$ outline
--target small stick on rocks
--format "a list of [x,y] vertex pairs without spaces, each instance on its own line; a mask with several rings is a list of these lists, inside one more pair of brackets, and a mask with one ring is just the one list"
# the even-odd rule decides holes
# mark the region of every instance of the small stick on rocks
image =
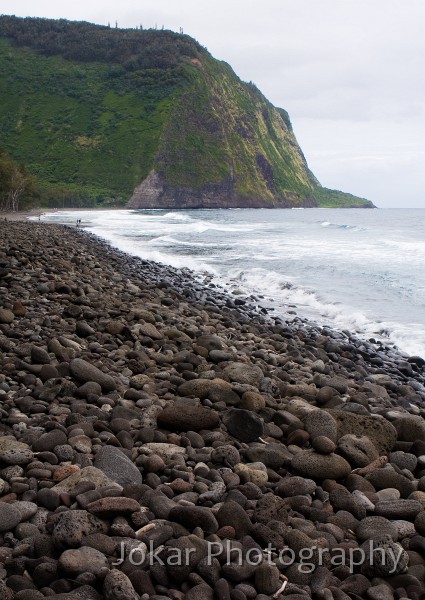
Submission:
[[362,468],[356,469],[352,471],[352,472],[361,476],[365,475],[373,471],[378,468],[380,468],[384,466],[388,463],[388,457],[384,455],[373,461],[368,465]]
[[278,590],[277,590],[273,596],[272,595],[273,600],[277,600],[279,596],[283,593],[288,583],[288,579],[283,575],[282,576],[281,574],[280,579],[282,579],[282,584]]
[[156,526],[156,524],[154,523],[150,523],[148,524],[136,531],[136,539],[137,539],[145,533],[155,528]]

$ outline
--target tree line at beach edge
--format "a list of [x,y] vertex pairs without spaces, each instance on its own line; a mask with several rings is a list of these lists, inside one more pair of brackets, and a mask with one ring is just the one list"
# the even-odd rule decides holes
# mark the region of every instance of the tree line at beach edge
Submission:
[[23,208],[28,208],[36,203],[38,196],[36,188],[36,179],[27,172],[24,165],[18,163],[11,159],[4,150],[0,149],[0,211],[5,212],[12,212],[17,211]]

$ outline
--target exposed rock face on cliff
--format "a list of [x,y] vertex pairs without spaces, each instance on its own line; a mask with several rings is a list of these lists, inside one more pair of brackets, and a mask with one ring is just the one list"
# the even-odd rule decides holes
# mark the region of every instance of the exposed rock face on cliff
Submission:
[[[133,195],[127,207],[137,209],[142,208],[187,209],[208,208],[212,209],[221,208],[260,208],[266,206],[263,199],[256,197],[245,197],[235,194],[231,179],[220,184],[205,184],[201,189],[196,190],[179,186],[168,185],[157,172],[152,170],[148,176],[140,185],[135,188]],[[299,204],[299,199],[295,193],[287,192],[286,197],[280,198],[278,202],[267,203],[267,207],[290,208],[295,204]],[[304,199],[302,203],[302,207],[318,207],[316,200],[312,197]]]

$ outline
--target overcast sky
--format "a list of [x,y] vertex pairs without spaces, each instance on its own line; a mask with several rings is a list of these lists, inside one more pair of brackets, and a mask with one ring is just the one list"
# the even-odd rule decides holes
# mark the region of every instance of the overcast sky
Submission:
[[425,0],[217,0],[213,2],[202,0],[115,0],[75,0],[71,3],[54,0],[0,0],[0,13],[89,21],[101,24],[118,22],[118,27],[163,27],[178,31],[181,26],[186,33],[194,37],[217,58],[227,61],[244,81],[253,81],[274,104],[288,110],[298,139],[311,168],[322,184],[371,199],[380,207],[425,207]]

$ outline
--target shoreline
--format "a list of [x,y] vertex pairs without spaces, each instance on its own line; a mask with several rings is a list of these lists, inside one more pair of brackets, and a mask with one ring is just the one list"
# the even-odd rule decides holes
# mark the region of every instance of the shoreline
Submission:
[[[190,272],[137,258],[116,249],[93,234],[67,226],[25,221],[0,222],[0,398],[1,402],[0,473],[0,536],[3,543],[0,558],[7,570],[2,596],[13,599],[8,590],[40,589],[48,595],[88,593],[91,599],[106,591],[110,600],[119,600],[111,590],[123,585],[129,598],[139,600],[144,594],[193,599],[221,597],[233,590],[264,600],[276,594],[287,577],[285,597],[315,597],[319,590],[329,590],[329,599],[353,592],[355,584],[374,588],[384,583],[392,592],[407,587],[419,597],[424,591],[425,551],[425,363],[315,324],[290,323],[257,313],[248,303],[240,304],[220,289],[199,283]],[[248,549],[269,547],[273,560],[256,564],[227,562],[223,549],[208,568],[208,542]],[[165,565],[133,564],[128,553],[143,543],[147,549],[152,541]],[[331,556],[342,547],[364,552],[364,564],[332,565]],[[194,550],[187,564],[172,564],[165,561],[167,549]],[[385,550],[385,566],[367,561],[370,540]],[[287,546],[295,552],[293,565],[283,564],[278,553]],[[323,565],[319,560],[319,548],[329,550]],[[308,553],[311,573],[301,569]],[[17,573],[17,559],[26,567]],[[391,563],[391,551],[400,559]]]
[[[425,358],[410,354],[392,342],[388,342],[376,335],[371,338],[361,337],[358,333],[349,331],[349,337],[346,330],[296,314],[295,318],[285,320],[285,315],[278,316],[277,321],[291,325],[317,329],[321,328],[333,332],[342,343],[347,339],[353,339],[358,343],[366,344],[370,352],[380,351],[391,356],[404,360],[411,358],[419,358],[425,362]],[[90,209],[86,208],[52,209],[33,209],[26,211],[21,211],[0,213],[0,221],[5,218],[9,221],[38,222],[29,218],[40,216],[48,212],[71,212],[92,211],[107,212],[113,210],[134,210],[123,207],[116,207],[112,208],[96,208]],[[85,233],[104,243],[113,250],[130,257],[132,255],[112,245],[110,241],[98,235],[85,231],[86,226],[82,224],[76,229],[74,223],[56,222],[55,225],[68,227]],[[262,315],[265,320],[274,320],[273,309],[263,307],[259,300],[257,306],[248,298],[256,292],[241,294],[245,304],[249,305],[252,310]],[[173,269],[178,272],[179,268],[163,263],[140,258],[144,262],[153,264],[166,269]],[[235,299],[232,294],[223,286],[213,283],[215,287],[233,303]],[[184,270],[191,274],[194,283],[208,285],[200,281],[202,275],[188,268]],[[299,310],[297,306],[291,308]]]
[[[407,358],[416,355],[425,358],[423,345],[412,344],[404,339],[403,320],[392,323],[384,323],[387,319],[378,313],[363,311],[360,305],[352,311],[362,313],[363,323],[350,323],[349,315],[350,311],[346,309],[339,313],[337,308],[341,298],[335,303],[333,298],[328,298],[320,309],[311,310],[308,305],[304,306],[292,300],[285,300],[281,303],[276,295],[271,301],[266,301],[265,306],[270,312],[274,310],[284,319],[294,319],[288,315],[297,315],[298,319],[312,326],[329,327],[336,332],[348,331],[357,338],[366,341],[376,341],[375,346],[379,348],[383,347],[388,352],[395,352]],[[201,279],[204,273],[210,272],[212,276],[212,281],[229,293],[232,286],[237,288],[236,293],[248,301],[250,297],[255,296],[263,298],[267,295],[266,290],[242,285],[243,291],[241,292],[238,285],[225,276],[216,274],[211,266],[205,265],[205,271],[195,269]],[[173,255],[167,256],[167,252],[163,259],[153,258],[161,264],[173,264],[178,267],[178,262],[173,261]],[[119,248],[120,242],[108,240],[107,234],[102,235],[99,231],[97,235]],[[90,217],[86,222],[84,218],[80,228],[90,229]],[[326,313],[328,308],[336,310],[336,315],[329,317]],[[72,227],[75,223],[62,219],[61,223]],[[306,288],[305,282],[299,287],[301,291]],[[397,334],[398,325],[401,333],[401,338]],[[394,325],[396,335],[391,331]],[[50,222],[57,222],[54,217]],[[265,303],[257,300],[259,305]],[[82,208],[82,213],[86,212]]]
[[95,208],[81,207],[83,208],[35,208],[19,211],[0,211],[0,220],[5,220],[13,222],[18,221],[23,221],[27,220],[31,217],[39,217],[46,213],[74,212],[87,211],[95,211],[102,212],[118,210],[128,210],[124,207]]
[[[410,358],[419,359],[425,366],[425,359],[408,353],[392,343],[388,343],[383,339],[376,338],[372,341],[361,337],[357,333],[345,330],[301,316],[285,320],[285,315],[276,317],[270,309],[261,305],[260,300],[256,306],[250,299],[248,294],[244,294],[239,298],[250,310],[250,317],[255,316],[264,320],[267,325],[270,320],[292,326],[310,329],[322,329],[333,333],[342,344],[347,340],[353,340],[358,344],[365,344],[369,352],[373,354],[378,351],[407,362]],[[78,233],[83,233],[104,244],[114,252],[145,263],[155,265],[168,271],[174,271],[177,275],[182,269],[192,280],[193,285],[207,286],[206,280],[200,282],[202,274],[194,271],[189,268],[181,269],[168,264],[137,257],[112,245],[110,241],[96,234],[86,231],[84,224],[75,229],[74,223],[64,223],[59,222],[50,224],[67,227],[72,230],[76,229]],[[21,211],[0,213],[0,221],[2,217],[11,222],[38,222],[29,218],[40,216],[47,212],[79,212],[87,210],[93,210],[105,212],[112,210],[125,210],[121,207],[101,208],[91,209],[81,208],[59,209],[47,209],[43,211],[39,209],[32,209],[28,211]],[[222,301],[230,300],[236,310],[243,310],[240,302],[235,303],[235,298],[226,288],[218,284],[209,282],[216,290]],[[294,307],[296,311],[299,307]]]

